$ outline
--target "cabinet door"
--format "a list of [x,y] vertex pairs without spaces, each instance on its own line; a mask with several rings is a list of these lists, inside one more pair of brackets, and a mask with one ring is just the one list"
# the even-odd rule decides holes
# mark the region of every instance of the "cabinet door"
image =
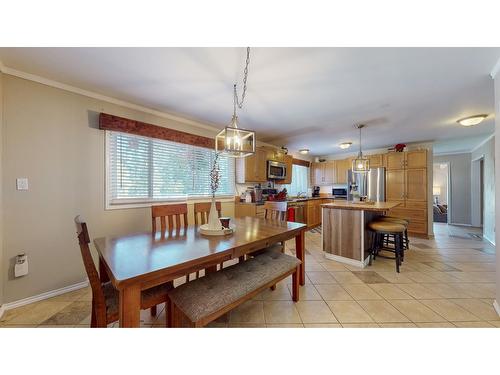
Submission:
[[279,183],[284,184],[291,184],[292,179],[293,161],[293,157],[290,155],[285,155],[284,157],[284,161],[286,165],[286,175],[285,179],[281,182]]
[[321,179],[322,177],[320,163],[311,163],[310,177],[311,181],[311,185],[312,185],[316,186],[321,185]]
[[335,181],[339,184],[347,183],[347,172],[351,167],[351,163],[350,159],[346,159],[344,160],[337,160],[335,165],[336,175]]
[[323,163],[323,183],[326,185],[330,185],[334,183],[335,181],[335,161],[328,161]]
[[378,154],[376,155],[371,155],[367,156],[370,162],[370,167],[373,168],[383,167],[384,165],[383,160],[383,156],[382,154]]
[[418,150],[416,151],[410,151],[406,153],[406,168],[409,169],[416,169],[427,168],[427,151],[425,150]]
[[404,202],[405,194],[405,170],[402,169],[398,170],[388,170],[386,174],[386,200],[394,202]]
[[256,177],[256,181],[259,182],[266,182],[267,180],[267,151],[263,149],[259,149],[256,153],[257,154]]
[[427,199],[427,169],[424,168],[420,169],[406,169],[406,190],[405,194],[406,202],[407,206],[411,206],[411,202],[425,202]]
[[253,182],[257,181],[258,177],[257,176],[257,167],[258,161],[257,163],[258,155],[258,150],[256,150],[256,153],[252,155],[245,158],[244,161],[245,167],[244,165],[245,173],[245,182]]
[[405,153],[403,152],[391,152],[386,155],[387,166],[387,170],[402,169],[404,168],[405,162]]

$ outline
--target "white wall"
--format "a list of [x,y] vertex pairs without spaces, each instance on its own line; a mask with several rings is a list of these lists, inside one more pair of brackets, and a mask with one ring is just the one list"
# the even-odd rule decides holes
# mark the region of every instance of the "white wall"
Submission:
[[[434,190],[434,187],[440,187],[440,193],[437,197],[439,204],[448,205],[448,199],[447,195],[448,191],[448,164],[444,163],[434,163],[433,168],[433,180],[432,184]],[[433,201],[436,196],[433,194]],[[442,164],[445,168],[440,168]]]
[[2,133],[3,135],[3,74],[4,73],[0,72],[0,307],[3,303],[3,283],[2,268],[3,260],[3,220],[2,189],[2,174],[3,154],[2,150],[3,142]]
[[[0,274],[4,292],[4,303],[10,302],[80,282],[86,278],[75,234],[73,219],[76,214],[83,214],[88,222],[91,238],[150,229],[150,208],[112,210],[104,211],[105,161],[104,131],[98,130],[98,112],[104,112],[193,133],[213,137],[217,131],[171,120],[41,84],[4,74],[3,79],[3,99],[4,106],[2,178],[3,195],[3,240],[4,258]],[[22,251],[29,255],[30,273],[25,277],[13,279],[12,268],[15,255]],[[15,191],[15,177],[28,177],[30,191]],[[234,202],[223,203],[224,215],[234,215]],[[192,204],[190,214],[192,222]]]
[[[483,166],[484,170],[483,177],[483,233],[483,237],[495,244],[495,136],[472,152],[471,158],[473,163],[479,163],[476,160],[483,158],[484,162]],[[475,202],[476,193],[475,190],[471,199]],[[476,204],[474,204],[474,209]]]
[[[496,160],[500,160],[500,89],[500,74],[497,73],[494,80],[495,102],[495,150],[494,152]],[[500,256],[496,256],[496,300],[495,302],[498,314],[500,314],[500,309],[498,304],[500,301]],[[500,202],[500,163],[495,163],[495,202]],[[495,222],[500,222],[500,210],[495,210]],[[495,231],[496,243],[500,243],[500,233]],[[496,64],[500,64],[500,61]]]

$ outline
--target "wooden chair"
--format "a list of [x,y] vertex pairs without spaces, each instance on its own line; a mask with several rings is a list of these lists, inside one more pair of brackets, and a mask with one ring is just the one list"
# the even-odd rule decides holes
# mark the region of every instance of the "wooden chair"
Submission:
[[[119,320],[119,293],[109,281],[102,283],[92,258],[89,246],[90,240],[86,224],[79,215],[75,217],[75,221],[82,258],[92,291],[92,301],[91,328],[106,328],[108,324]],[[171,283],[164,283],[141,292],[141,309],[145,310],[150,308],[156,310],[158,304],[164,303],[169,306],[168,291],[173,288]],[[166,325],[170,327],[172,324],[171,317],[171,311],[168,311]]]
[[287,202],[272,202],[268,201],[264,203],[265,217],[267,219],[271,219],[281,221],[287,221]]
[[156,233],[157,229],[157,218],[160,218],[161,232],[164,235],[167,229],[167,219],[168,221],[168,229],[171,233],[174,229],[174,218],[175,220],[175,227],[178,232],[181,228],[181,217],[183,217],[183,226],[185,229],[188,225],[187,213],[188,211],[186,202],[181,204],[164,205],[154,206],[151,207],[152,219],[152,234]]
[[[203,202],[199,203],[195,203],[194,206],[194,211],[195,225],[202,225],[208,223],[208,218],[211,207],[211,202]],[[221,216],[221,202],[216,202],[216,208],[218,215],[219,219]],[[200,220],[198,220],[198,217],[200,217]]]

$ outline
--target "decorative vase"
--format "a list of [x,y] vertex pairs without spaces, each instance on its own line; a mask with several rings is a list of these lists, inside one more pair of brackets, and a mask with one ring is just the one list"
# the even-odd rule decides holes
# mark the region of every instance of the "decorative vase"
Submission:
[[210,210],[208,220],[208,224],[209,230],[220,230],[222,227],[219,219],[218,214],[216,207],[216,204],[215,197],[212,197],[211,207]]

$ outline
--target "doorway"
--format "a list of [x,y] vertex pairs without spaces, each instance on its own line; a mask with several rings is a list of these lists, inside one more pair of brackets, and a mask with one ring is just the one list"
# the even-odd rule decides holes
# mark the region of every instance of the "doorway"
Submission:
[[484,221],[484,155],[481,155],[479,158],[472,160],[471,171],[471,223],[473,227],[477,227],[482,229]]
[[451,201],[450,196],[450,166],[448,162],[433,163],[433,219],[434,223],[442,223],[447,224],[450,222],[451,210],[449,203]]

